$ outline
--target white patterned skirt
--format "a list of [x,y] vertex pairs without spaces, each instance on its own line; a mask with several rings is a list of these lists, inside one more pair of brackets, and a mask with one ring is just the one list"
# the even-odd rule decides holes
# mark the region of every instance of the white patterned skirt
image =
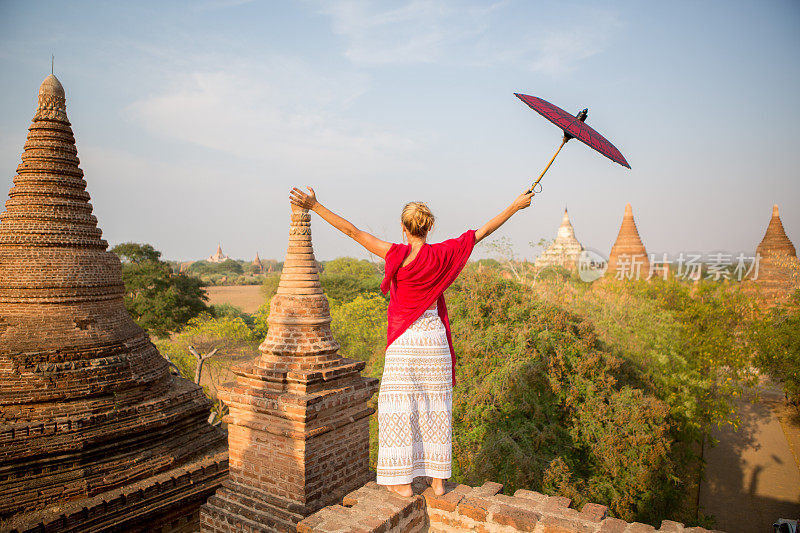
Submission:
[[451,476],[452,440],[452,402],[451,357],[444,326],[436,310],[428,310],[387,348],[378,401],[379,446],[377,464],[377,484],[394,485],[411,483],[416,476],[426,476],[445,479]]

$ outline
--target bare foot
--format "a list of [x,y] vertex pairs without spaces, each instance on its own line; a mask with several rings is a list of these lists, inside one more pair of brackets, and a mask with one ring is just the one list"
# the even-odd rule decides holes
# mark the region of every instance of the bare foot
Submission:
[[440,496],[445,493],[444,480],[437,478],[431,478],[431,486],[433,489],[435,495]]
[[397,494],[403,497],[408,497],[413,496],[413,491],[410,484],[406,484],[404,485],[387,485],[388,490]]

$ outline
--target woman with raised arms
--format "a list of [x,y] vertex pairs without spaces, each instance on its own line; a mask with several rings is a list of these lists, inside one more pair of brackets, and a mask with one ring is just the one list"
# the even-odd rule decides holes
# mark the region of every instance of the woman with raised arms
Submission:
[[443,293],[463,269],[475,245],[496,230],[515,213],[531,205],[532,191],[521,194],[507,207],[477,230],[468,230],[459,237],[434,244],[427,244],[427,237],[434,224],[434,216],[423,202],[409,202],[401,213],[402,232],[408,244],[395,244],[384,241],[356,227],[318,202],[313,189],[308,187],[309,194],[295,187],[290,193],[291,204],[310,210],[385,261],[385,274],[380,290],[389,293],[387,345],[378,401],[379,445],[377,465],[377,483],[402,496],[412,496],[411,483],[416,476],[431,476],[433,490],[438,495],[444,494],[444,482],[451,474],[452,440],[452,392],[455,379],[455,356]]

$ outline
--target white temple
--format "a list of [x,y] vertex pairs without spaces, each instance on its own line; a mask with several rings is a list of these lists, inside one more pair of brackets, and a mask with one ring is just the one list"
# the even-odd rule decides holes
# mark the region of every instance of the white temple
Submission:
[[574,232],[566,207],[565,208],[561,224],[558,230],[557,235],[553,243],[535,260],[535,267],[541,267],[557,265],[572,269],[576,267],[581,252],[584,248],[576,238]]
[[219,263],[232,259],[223,253],[221,246],[219,243],[216,253],[208,257],[206,261],[214,263]]

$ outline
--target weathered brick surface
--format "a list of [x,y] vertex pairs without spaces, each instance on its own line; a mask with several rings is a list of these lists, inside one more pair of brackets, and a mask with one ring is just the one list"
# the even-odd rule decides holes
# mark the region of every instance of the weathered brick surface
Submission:
[[502,491],[503,485],[499,483],[489,481],[486,482],[480,487],[474,490],[483,495],[492,496],[498,494]]
[[[331,531],[381,530],[412,520],[401,513],[396,515],[391,494],[380,496],[381,508],[370,514],[359,514],[358,499],[371,490],[368,485],[352,493],[375,476],[369,470],[369,416],[375,411],[366,404],[377,389],[377,380],[360,376],[365,364],[342,357],[331,332],[328,302],[321,288],[311,242],[310,217],[305,210],[292,210],[289,245],[277,293],[271,300],[268,335],[260,346],[261,357],[235,368],[236,383],[219,391],[219,397],[228,405],[230,480],[202,509],[203,531],[235,531],[240,518],[259,523],[268,530],[293,530],[301,519],[324,507],[324,511],[302,527],[315,523]],[[343,516],[362,525],[351,530]],[[349,492],[346,502],[351,508],[337,506]],[[258,498],[244,499],[243,494],[257,494]]]
[[493,503],[490,507],[492,522],[501,525],[511,526],[515,531],[534,531],[537,524],[541,520],[542,514],[531,510],[500,503]]
[[628,523],[622,520],[615,518],[608,518],[604,519],[598,533],[622,533],[628,528]]
[[197,527],[199,506],[219,485],[228,470],[224,432],[206,423],[210,403],[198,385],[172,376],[167,363],[124,308],[120,260],[108,250],[92,210],[66,110],[64,90],[54,76],[49,76],[40,87],[39,104],[4,212],[0,216],[0,520],[4,529],[24,531],[35,527],[49,531],[102,530],[116,524],[133,532],[141,524],[149,530],[179,531]]
[[559,496],[548,496],[542,503],[542,508],[548,511],[557,511],[565,509],[569,507],[572,501],[568,498]]
[[607,516],[608,508],[605,506],[593,503],[586,503],[581,510],[581,515],[588,520],[594,521],[598,522],[602,520]]
[[648,524],[638,523],[640,522],[635,522],[630,524],[627,530],[630,533],[646,533],[656,531],[654,527]]
[[459,503],[464,497],[464,493],[456,490],[451,490],[442,495],[438,496],[434,494],[433,489],[429,488],[423,492],[428,508],[439,509],[449,512],[455,511]]
[[458,508],[458,512],[462,515],[466,516],[478,522],[485,522],[488,516],[488,509],[491,504],[491,500],[475,496],[467,496],[459,502]]
[[298,531],[305,533],[329,533],[333,531],[367,531],[372,533],[417,531],[418,524],[424,524],[428,531],[436,533],[452,533],[466,531],[493,533],[533,532],[538,533],[629,533],[636,531],[658,531],[662,533],[678,531],[706,531],[701,528],[684,529],[682,524],[666,520],[662,522],[661,529],[608,517],[606,507],[598,504],[585,504],[581,512],[569,507],[569,498],[544,495],[533,491],[517,490],[513,496],[501,495],[502,485],[489,482],[478,488],[446,482],[444,495],[436,496],[423,479],[419,477],[412,486],[415,496],[402,498],[371,481],[343,498],[343,505],[325,508],[298,523]]

